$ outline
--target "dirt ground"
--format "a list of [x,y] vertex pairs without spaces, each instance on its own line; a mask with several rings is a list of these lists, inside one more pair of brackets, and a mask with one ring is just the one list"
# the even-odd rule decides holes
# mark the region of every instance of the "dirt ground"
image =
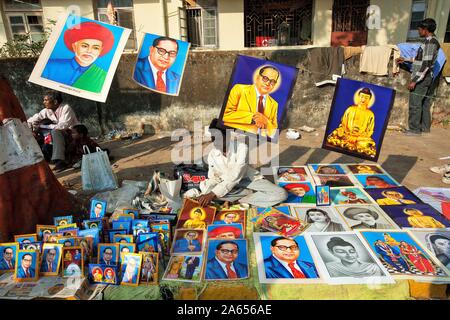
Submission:
[[[418,137],[410,137],[396,131],[387,131],[382,147],[378,163],[386,170],[399,182],[412,190],[420,186],[439,187],[450,187],[441,181],[441,176],[430,171],[428,167],[442,165],[447,161],[439,160],[440,157],[450,156],[450,129],[445,129],[441,127],[433,127],[431,134]],[[178,150],[179,141],[171,141],[170,133],[143,137],[138,140],[119,140],[100,143],[103,148],[109,148],[114,158],[111,162],[119,180],[149,180],[155,169],[172,175],[174,165],[171,159],[171,153]],[[279,165],[302,165],[316,163],[344,163],[369,162],[357,158],[326,150],[321,148],[324,132],[324,127],[312,133],[302,133],[302,138],[294,141],[286,139],[285,130],[280,136],[279,148],[280,156]],[[79,191],[81,190],[81,174],[80,170],[71,169],[57,174],[58,180],[68,188]],[[188,140],[184,140],[184,151],[190,145]],[[197,140],[191,143],[193,151],[195,145],[201,147]],[[207,146],[211,142],[205,142],[202,147]],[[272,180],[271,176],[266,177]]]

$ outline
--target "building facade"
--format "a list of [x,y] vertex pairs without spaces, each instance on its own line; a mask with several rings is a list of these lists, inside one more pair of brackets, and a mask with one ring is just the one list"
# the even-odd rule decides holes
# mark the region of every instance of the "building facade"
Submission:
[[[143,33],[153,33],[189,41],[193,50],[239,50],[256,47],[274,47],[293,48],[313,46],[348,45],[375,45],[392,44],[418,40],[417,25],[425,17],[434,18],[438,24],[436,34],[440,42],[450,42],[450,0],[256,0],[111,0],[118,24],[133,30],[126,47],[127,51],[132,52],[138,49]],[[106,11],[109,0],[0,0],[1,11],[0,20],[0,45],[11,39],[16,35],[27,35],[31,41],[40,39],[47,28],[51,28],[60,15],[64,13],[70,5],[75,5],[81,16],[108,22]],[[367,29],[367,16],[374,23]]]

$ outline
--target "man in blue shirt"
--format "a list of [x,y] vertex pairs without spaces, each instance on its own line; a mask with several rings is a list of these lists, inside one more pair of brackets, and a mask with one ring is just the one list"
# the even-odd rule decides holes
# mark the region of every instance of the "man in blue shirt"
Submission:
[[298,260],[300,253],[300,249],[297,242],[295,240],[282,237],[277,237],[271,241],[271,247],[270,249],[273,254],[264,260],[264,265],[266,277],[268,279],[295,279],[318,278],[318,274],[314,264],[306,261]]
[[134,80],[144,86],[162,93],[166,93],[174,95],[178,93],[181,76],[169,69],[175,61],[178,53],[178,44],[176,40],[168,37],[159,37],[154,40],[150,49],[149,55],[142,58],[139,58],[136,64],[134,74]]

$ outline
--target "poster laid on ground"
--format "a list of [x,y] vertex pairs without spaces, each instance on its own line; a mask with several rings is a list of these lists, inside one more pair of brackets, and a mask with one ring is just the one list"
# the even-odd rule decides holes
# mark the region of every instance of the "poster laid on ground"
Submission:
[[259,283],[316,283],[321,281],[317,269],[303,235],[301,235],[291,238],[286,238],[273,233],[253,233],[254,238],[259,279]]
[[346,154],[368,160],[377,161],[381,148],[393,103],[395,96],[395,90],[388,88],[354,80],[340,78],[337,83],[325,133],[322,148]]
[[139,85],[156,92],[167,95],[178,96],[181,85],[189,49],[190,43],[168,37],[146,33],[143,37],[140,49],[134,69],[133,74],[133,78]]
[[235,63],[227,92],[219,118],[221,127],[239,129],[244,132],[265,137],[272,141],[276,142],[278,139],[277,131],[282,129],[283,122],[297,77],[298,69],[294,67],[274,62],[247,56],[239,55]]
[[115,71],[131,30],[70,14],[65,14],[59,18],[30,76],[29,81],[39,85],[83,98],[101,102],[105,102],[108,94]]
[[317,264],[319,271],[329,284],[369,284],[394,283],[388,272],[376,258],[376,256],[371,252],[367,248],[356,234],[351,232],[327,232],[325,233],[309,233],[305,234],[309,248],[315,248],[311,250],[313,257]]

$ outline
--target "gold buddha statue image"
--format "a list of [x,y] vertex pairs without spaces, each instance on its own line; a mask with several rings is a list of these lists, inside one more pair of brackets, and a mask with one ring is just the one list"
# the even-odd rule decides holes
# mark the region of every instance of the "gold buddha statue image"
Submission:
[[368,88],[361,88],[355,92],[354,99],[355,104],[348,107],[342,116],[340,124],[327,138],[327,143],[347,150],[365,154],[372,157],[376,156],[376,144],[372,137],[374,131],[375,121],[375,115],[370,109],[375,101],[375,97],[372,91]]

